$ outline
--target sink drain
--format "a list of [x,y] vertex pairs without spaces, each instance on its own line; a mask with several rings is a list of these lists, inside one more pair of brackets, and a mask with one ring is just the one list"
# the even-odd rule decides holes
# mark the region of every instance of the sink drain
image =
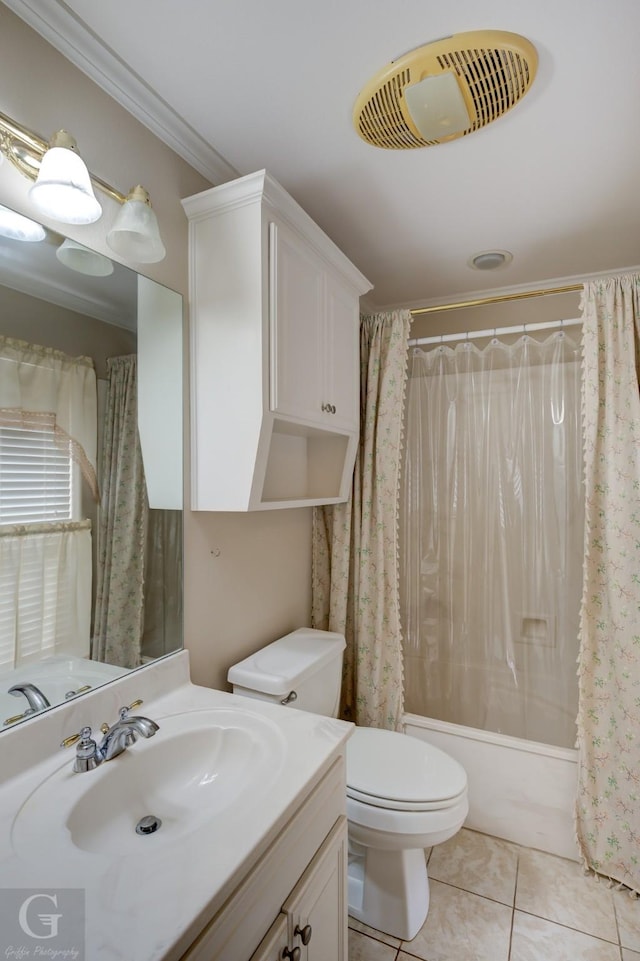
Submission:
[[136,826],[136,833],[140,835],[147,835],[152,834],[158,831],[162,824],[161,819],[155,816],[148,815],[140,819],[140,820]]

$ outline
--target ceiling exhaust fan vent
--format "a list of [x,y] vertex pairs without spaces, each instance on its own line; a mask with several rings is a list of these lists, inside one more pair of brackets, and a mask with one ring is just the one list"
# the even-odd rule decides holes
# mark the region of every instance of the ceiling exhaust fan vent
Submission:
[[408,149],[433,145],[465,136],[496,120],[519,102],[529,90],[535,77],[538,59],[535,47],[525,38],[513,33],[489,30],[461,33],[414,49],[378,72],[358,96],[354,109],[353,122],[359,136],[371,145],[391,149]]

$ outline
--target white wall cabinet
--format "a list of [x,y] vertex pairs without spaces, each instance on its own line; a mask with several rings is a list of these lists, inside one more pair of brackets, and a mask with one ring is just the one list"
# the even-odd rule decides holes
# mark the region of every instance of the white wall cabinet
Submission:
[[303,802],[279,835],[232,893],[225,906],[211,921],[180,961],[347,961],[347,865],[348,857],[344,758],[340,757],[318,785]]
[[333,503],[348,499],[358,437],[359,405],[359,297],[372,286],[286,192],[263,170],[182,201],[190,221],[190,270],[192,385],[192,509],[234,511]]

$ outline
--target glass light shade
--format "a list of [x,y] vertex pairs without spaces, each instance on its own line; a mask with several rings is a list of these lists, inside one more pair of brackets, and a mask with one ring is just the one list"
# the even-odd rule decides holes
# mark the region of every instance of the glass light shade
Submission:
[[56,250],[56,258],[68,268],[89,276],[107,276],[113,273],[114,265],[109,258],[78,243],[68,237]]
[[152,263],[162,260],[167,253],[161,239],[156,216],[149,203],[133,198],[126,201],[119,211],[113,226],[107,235],[107,245],[125,260],[143,263]]
[[89,224],[99,219],[102,209],[94,194],[88,170],[80,156],[69,148],[53,146],[44,154],[36,181],[29,191],[30,198],[39,211],[44,215],[63,223],[76,224]]
[[10,209],[0,205],[0,235],[15,240],[26,242],[38,242],[43,240],[46,234],[44,228],[39,224]]

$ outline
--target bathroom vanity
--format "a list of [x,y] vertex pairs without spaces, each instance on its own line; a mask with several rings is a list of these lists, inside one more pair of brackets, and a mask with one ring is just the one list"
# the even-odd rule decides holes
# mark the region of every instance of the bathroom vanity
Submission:
[[[8,890],[84,890],[86,957],[94,961],[325,961],[347,959],[345,746],[352,724],[191,685],[188,675],[188,655],[183,651],[23,723],[0,738],[0,887]],[[102,721],[116,719],[120,706],[144,698],[137,712],[159,723],[159,732],[91,771],[73,773],[73,747],[61,751],[60,742],[87,724],[97,733]],[[147,814],[163,821],[153,834],[137,835],[135,825]]]

